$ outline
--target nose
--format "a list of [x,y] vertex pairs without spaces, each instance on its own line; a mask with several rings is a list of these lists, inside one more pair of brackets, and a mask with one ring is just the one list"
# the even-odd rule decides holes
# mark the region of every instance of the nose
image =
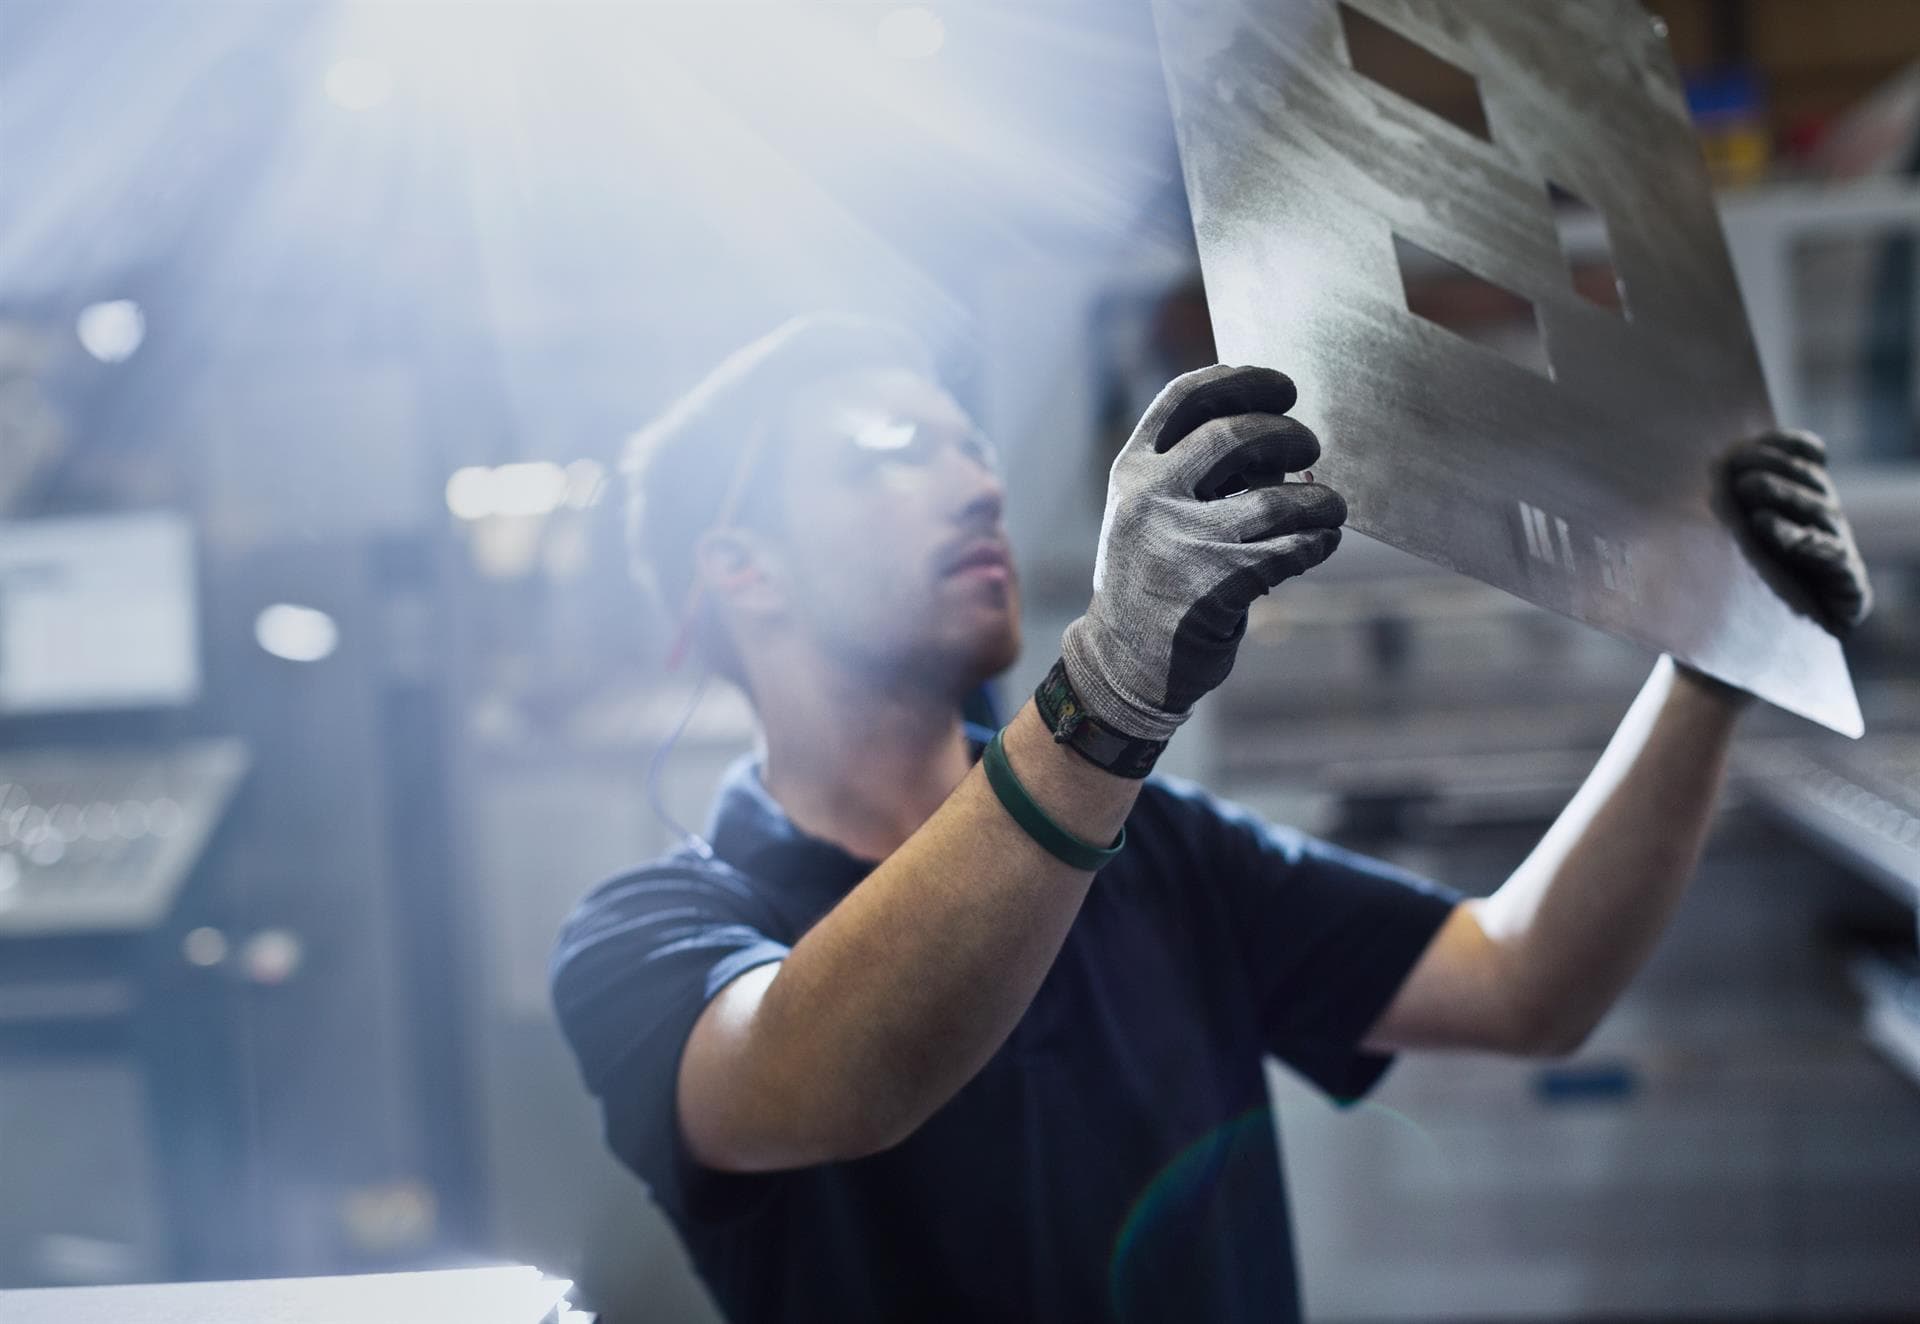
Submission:
[[964,526],[997,531],[1004,512],[1005,498],[1004,482],[998,470],[982,458],[951,450],[952,486],[948,489],[955,494],[958,502],[956,517]]

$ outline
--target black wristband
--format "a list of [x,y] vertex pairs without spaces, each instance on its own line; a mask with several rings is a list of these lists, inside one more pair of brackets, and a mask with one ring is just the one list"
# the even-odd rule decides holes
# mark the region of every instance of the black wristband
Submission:
[[1136,781],[1147,776],[1168,742],[1134,738],[1105,725],[1086,710],[1073,690],[1063,659],[1057,661],[1034,692],[1037,712],[1057,743],[1066,744],[1085,759],[1109,773]]

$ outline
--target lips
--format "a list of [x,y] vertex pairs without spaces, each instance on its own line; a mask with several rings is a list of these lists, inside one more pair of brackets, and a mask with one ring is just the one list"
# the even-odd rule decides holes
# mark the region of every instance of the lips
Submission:
[[988,572],[997,571],[1003,574],[1010,574],[1012,566],[1009,550],[1005,543],[996,539],[976,539],[965,544],[943,559],[941,566],[942,577],[948,577],[970,572]]

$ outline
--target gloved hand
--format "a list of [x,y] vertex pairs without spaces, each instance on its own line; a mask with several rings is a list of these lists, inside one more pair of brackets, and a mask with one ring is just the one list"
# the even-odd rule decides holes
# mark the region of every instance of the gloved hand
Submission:
[[1732,491],[1758,541],[1816,597],[1830,630],[1842,636],[1860,625],[1869,615],[1873,601],[1866,571],[1849,523],[1841,509],[1827,470],[1824,442],[1810,432],[1781,429],[1763,434],[1736,450],[1728,461]]
[[1103,724],[1137,739],[1164,740],[1184,721],[1195,701],[1227,677],[1246,627],[1248,606],[1272,587],[1322,562],[1337,548],[1347,507],[1338,493],[1320,483],[1283,481],[1319,458],[1319,444],[1309,428],[1285,415],[1297,398],[1292,381],[1271,369],[1219,365],[1179,376],[1156,397],[1112,466],[1089,610],[1066,629],[1062,650],[1068,678],[1082,705]]

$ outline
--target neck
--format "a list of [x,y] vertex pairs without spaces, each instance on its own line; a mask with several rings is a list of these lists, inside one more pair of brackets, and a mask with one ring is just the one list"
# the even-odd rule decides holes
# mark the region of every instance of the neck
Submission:
[[943,688],[901,681],[886,685],[842,675],[820,676],[822,668],[785,666],[778,677],[755,678],[754,689],[766,738],[765,785],[799,829],[840,846],[856,857],[877,860],[892,853],[933,814],[964,778],[972,762],[955,698]]

